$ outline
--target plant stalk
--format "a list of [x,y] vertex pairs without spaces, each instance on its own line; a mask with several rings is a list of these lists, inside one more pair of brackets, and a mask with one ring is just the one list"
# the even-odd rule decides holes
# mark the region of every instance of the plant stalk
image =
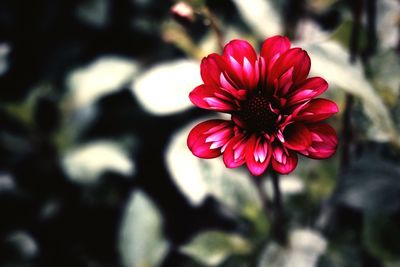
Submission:
[[263,183],[266,176],[254,176],[252,180],[254,183],[261,201],[262,207],[265,212],[267,217],[271,216],[272,214],[272,206],[265,190],[264,191]]
[[207,18],[210,24],[210,26],[213,32],[214,32],[217,39],[218,45],[220,49],[220,52],[222,52],[224,48],[225,43],[224,40],[223,32],[217,19],[211,11],[207,6],[204,6],[202,10],[203,15]]
[[282,195],[279,183],[279,175],[275,172],[271,172],[272,185],[273,189],[273,208],[274,212],[272,228],[274,237],[275,237],[278,242],[284,245],[287,243],[286,222],[286,220],[283,208],[282,201]]
[[[342,147],[340,161],[340,169],[343,173],[350,165],[350,161],[351,143],[353,139],[353,133],[351,117],[354,101],[354,96],[350,94],[346,94],[345,107],[342,123]],[[359,40],[361,25],[361,21],[363,9],[363,4],[364,0],[356,0],[351,2],[350,2],[352,11],[353,19],[353,25],[350,38],[350,58],[349,60],[352,65],[355,62],[359,54]]]

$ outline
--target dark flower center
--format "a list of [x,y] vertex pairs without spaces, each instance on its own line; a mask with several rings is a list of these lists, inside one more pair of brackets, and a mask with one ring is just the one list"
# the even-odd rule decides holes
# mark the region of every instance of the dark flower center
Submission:
[[240,115],[246,124],[248,130],[253,131],[259,132],[263,131],[265,132],[269,132],[274,129],[275,124],[278,117],[278,115],[272,111],[273,105],[270,100],[270,99],[263,95],[259,94],[250,95],[246,101],[242,102],[241,108]]

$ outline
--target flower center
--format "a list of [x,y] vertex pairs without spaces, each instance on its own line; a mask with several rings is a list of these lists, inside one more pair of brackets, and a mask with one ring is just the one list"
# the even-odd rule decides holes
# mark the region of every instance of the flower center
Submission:
[[278,115],[272,111],[272,105],[271,101],[267,97],[260,94],[256,94],[254,95],[250,95],[248,99],[242,103],[240,115],[246,124],[248,130],[253,131],[259,132],[263,131],[265,132],[269,132],[274,129],[275,124],[278,117]]

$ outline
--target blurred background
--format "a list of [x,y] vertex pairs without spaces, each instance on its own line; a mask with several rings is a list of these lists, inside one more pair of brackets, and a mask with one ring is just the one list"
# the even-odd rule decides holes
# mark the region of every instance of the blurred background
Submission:
[[[15,267],[35,266],[62,267],[202,267],[209,266],[232,267],[381,267],[395,267],[400,265],[400,0],[188,0],[180,3],[170,0],[57,0],[0,0],[0,266]],[[336,100],[341,110],[330,122],[338,132],[341,147],[333,158],[321,162],[302,158],[295,172],[280,178],[286,224],[287,242],[276,241],[270,215],[264,211],[257,191],[246,169],[225,169],[221,159],[203,160],[194,157],[186,147],[187,133],[197,122],[218,115],[193,107],[188,98],[189,92],[201,82],[199,64],[202,57],[220,50],[220,46],[234,38],[246,39],[258,49],[263,39],[278,34],[288,35],[294,44],[307,50],[312,60],[312,75],[324,77],[331,86],[324,97]],[[269,180],[262,186],[269,196],[273,194]]]

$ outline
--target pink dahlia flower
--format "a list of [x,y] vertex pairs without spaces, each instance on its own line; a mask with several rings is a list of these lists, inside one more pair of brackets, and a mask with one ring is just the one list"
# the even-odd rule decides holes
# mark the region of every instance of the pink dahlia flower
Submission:
[[202,122],[193,128],[189,134],[187,142],[189,148],[193,154],[201,158],[213,158],[222,155],[226,167],[233,168],[246,164],[251,173],[256,176],[260,175],[270,168],[281,174],[287,174],[294,170],[298,161],[298,153],[310,158],[319,159],[328,158],[334,154],[338,143],[336,134],[334,129],[323,121],[339,111],[335,102],[322,98],[315,98],[328,88],[327,82],[322,77],[315,77],[307,78],[311,64],[310,59],[306,51],[299,48],[290,48],[291,44],[287,37],[275,36],[264,40],[259,57],[252,46],[244,40],[233,40],[226,45],[222,55],[212,54],[202,60],[201,65],[201,76],[204,83],[196,87],[189,95],[191,101],[200,108],[231,114],[231,120],[214,119]]

